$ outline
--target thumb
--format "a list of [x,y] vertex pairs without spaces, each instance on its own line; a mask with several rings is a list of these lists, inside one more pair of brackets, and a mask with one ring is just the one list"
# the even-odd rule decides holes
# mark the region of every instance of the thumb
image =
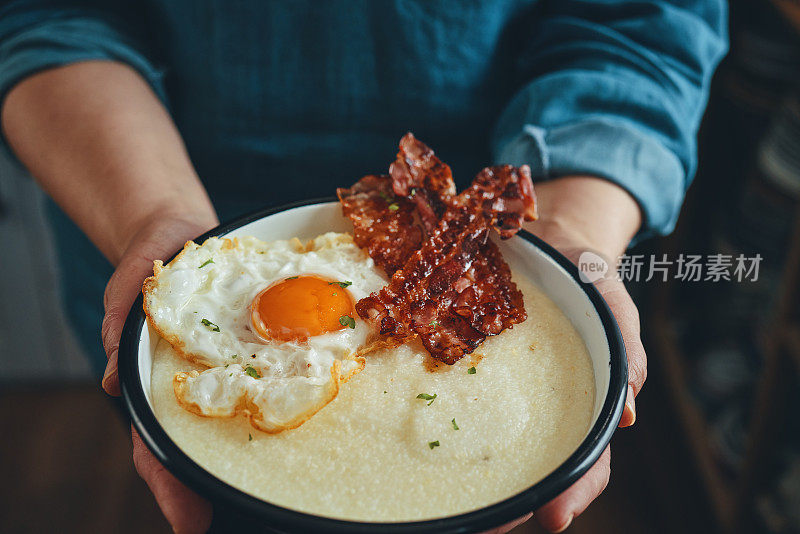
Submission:
[[628,363],[628,390],[626,395],[625,408],[619,426],[624,427],[633,425],[636,419],[636,410],[635,399],[645,383],[647,375],[647,359],[645,350],[640,337],[640,322],[638,310],[622,282],[613,278],[608,277],[596,282],[596,286],[611,310],[619,326],[625,347]]
[[120,394],[118,375],[118,354],[121,332],[128,313],[139,293],[144,279],[152,273],[153,265],[153,260],[141,255],[125,256],[105,287],[104,302],[105,314],[102,322],[101,331],[102,342],[108,359],[107,366],[102,381],[102,387],[108,394],[116,396]]
[[117,268],[107,284],[104,296],[105,313],[101,328],[102,343],[109,361],[101,384],[108,394],[116,396],[120,394],[118,375],[118,352],[121,333],[128,313],[141,289],[144,279],[152,273],[153,261],[169,257],[189,240],[203,233],[217,224],[216,216],[195,221],[191,220],[163,218],[144,226],[133,238],[119,262]]
[[209,529],[212,518],[212,508],[210,503],[181,483],[168,471],[163,466],[146,447],[134,427],[132,426],[133,459],[137,472],[147,484],[154,496],[162,512],[175,532],[188,533],[204,533]]

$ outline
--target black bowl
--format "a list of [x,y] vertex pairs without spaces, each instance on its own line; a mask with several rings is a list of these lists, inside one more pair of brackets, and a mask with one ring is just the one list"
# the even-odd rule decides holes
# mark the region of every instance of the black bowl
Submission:
[[[540,262],[541,270],[547,271],[551,282],[563,278],[562,285],[571,293],[565,301],[580,302],[585,309],[576,310],[571,321],[584,321],[583,314],[597,325],[593,326],[603,340],[595,339],[594,346],[608,346],[598,357],[590,350],[596,375],[602,375],[608,379],[598,386],[594,422],[579,447],[559,466],[543,479],[511,497],[477,510],[457,515],[422,521],[387,523],[354,522],[313,515],[278,506],[252,496],[220,480],[188,457],[168,436],[155,417],[144,390],[140,368],[140,347],[145,354],[149,349],[140,343],[145,325],[141,294],[132,306],[123,329],[119,352],[119,372],[122,395],[135,427],[146,445],[163,465],[182,482],[213,502],[218,515],[248,523],[247,528],[272,531],[350,533],[412,533],[472,532],[485,530],[505,524],[538,508],[562,492],[583,475],[597,460],[609,442],[621,418],[627,387],[627,362],[623,341],[617,324],[605,302],[593,285],[581,281],[577,267],[541,239],[522,230],[518,236],[502,244],[517,243],[517,250],[505,251],[507,258],[529,255],[530,263]],[[310,237],[331,228],[325,224],[347,225],[332,199],[318,199],[264,210],[222,225],[197,238],[200,243],[208,237],[226,235],[246,225],[257,224],[279,237]],[[546,292],[553,284],[543,284],[538,283]],[[558,301],[561,295],[549,295],[565,310]],[[607,359],[608,368],[601,363]],[[314,225],[323,227],[313,231]],[[606,394],[600,399],[602,389]]]

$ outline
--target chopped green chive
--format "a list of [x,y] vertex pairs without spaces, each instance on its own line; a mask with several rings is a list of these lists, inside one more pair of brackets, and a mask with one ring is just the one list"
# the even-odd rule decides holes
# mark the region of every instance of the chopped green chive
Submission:
[[455,418],[453,418],[451,422],[454,430],[459,430],[459,427],[456,422]]
[[430,323],[430,325],[431,327],[436,328],[438,327],[439,323],[437,320],[435,320]]
[[387,392],[388,391],[384,390],[383,393],[386,394]]
[[342,315],[339,319],[340,324],[344,326],[348,326],[352,329],[355,329],[355,320],[354,318],[347,315]]
[[352,285],[352,281],[345,281],[343,282],[337,281],[335,282],[329,282],[329,285],[338,285],[342,288],[346,288],[351,285]]
[[214,262],[213,258],[211,258],[209,259],[201,265],[198,267],[201,269],[206,266]]
[[298,276],[294,276],[286,278],[286,280],[290,280],[297,279],[300,277]]
[[246,374],[256,379],[261,378],[261,376],[256,369],[251,366],[248,365],[244,370]]
[[440,446],[440,444],[438,440],[437,441],[433,441],[428,443],[428,445],[431,450],[435,448]]
[[248,441],[252,441],[253,439],[252,434],[249,433],[248,436]]
[[207,327],[212,331],[216,332],[220,332],[220,330],[219,326],[212,322],[207,319],[203,318],[200,323]]
[[473,366],[467,370],[468,375],[469,374],[476,374],[476,368]]
[[437,398],[437,394],[430,395],[425,393],[419,393],[416,398],[418,399],[422,399],[428,401],[427,405],[430,406],[435,399]]
[[399,210],[399,205],[395,203],[388,205],[388,209],[393,212]]
[[238,354],[235,354],[231,356],[232,359],[236,359],[238,358]]

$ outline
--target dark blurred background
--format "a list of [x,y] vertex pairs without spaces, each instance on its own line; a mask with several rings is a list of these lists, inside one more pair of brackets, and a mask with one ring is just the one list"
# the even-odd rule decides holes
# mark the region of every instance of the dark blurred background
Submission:
[[[640,245],[630,253],[675,259],[681,254],[762,256],[757,282],[642,281],[628,285],[641,310],[644,342],[649,356],[649,379],[637,402],[638,421],[633,428],[619,431],[613,439],[612,479],[606,491],[568,530],[575,533],[657,532],[800,533],[800,319],[800,3],[783,0],[740,0],[731,2],[731,52],[718,71],[700,137],[700,167],[674,235]],[[34,183],[0,163],[0,233],[2,272],[0,283],[0,532],[167,532],[169,528],[131,464],[129,427],[94,381],[60,311],[55,263],[49,233],[42,216],[42,197]],[[541,532],[533,523],[518,528],[518,532]]]

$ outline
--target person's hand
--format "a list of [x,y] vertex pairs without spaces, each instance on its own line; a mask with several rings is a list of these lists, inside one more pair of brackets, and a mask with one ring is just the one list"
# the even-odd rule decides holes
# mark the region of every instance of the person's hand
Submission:
[[[625,345],[628,361],[628,388],[624,411],[619,426],[626,427],[633,425],[636,419],[635,399],[646,378],[646,356],[640,337],[640,328],[638,311],[622,282],[607,276],[595,282],[596,287],[607,303],[619,325]],[[592,501],[602,493],[610,479],[611,450],[609,445],[604,451],[599,459],[585,475],[559,496],[535,512],[535,517],[542,526],[553,532],[561,532],[569,526],[573,519],[585,510]],[[551,239],[545,234],[540,236],[551,244],[577,265],[578,258],[583,251],[595,249],[587,245],[576,246],[575,241]],[[615,263],[609,262],[610,267],[609,272],[613,272]]]
[[[622,282],[615,278],[615,261],[625,250],[631,238],[639,228],[641,217],[638,206],[629,194],[617,186],[601,179],[589,177],[566,177],[536,185],[540,215],[540,219],[526,227],[555,248],[576,264],[581,253],[588,250],[599,254],[609,261],[609,273],[594,283],[617,320],[625,345],[628,361],[628,388],[624,411],[619,426],[624,427],[633,425],[636,419],[635,398],[645,382],[647,369],[646,356],[640,337],[640,328],[638,311]],[[560,495],[534,512],[533,516],[546,529],[552,532],[561,532],[568,528],[574,518],[584,511],[592,501],[602,493],[610,479],[610,445],[587,473]],[[531,516],[526,516],[493,532],[506,532]]]
[[[118,349],[123,324],[134,301],[141,291],[143,280],[152,274],[154,259],[167,260],[187,242],[218,224],[215,215],[189,218],[179,217],[160,217],[147,223],[134,235],[119,261],[116,269],[107,285],[104,297],[105,314],[101,329],[103,345],[109,361],[101,384],[106,392],[115,396],[120,394],[118,375]],[[133,459],[137,471],[148,485],[168,522],[177,533],[201,533],[207,531],[211,523],[212,510],[208,502],[185,486],[167,471],[144,445],[136,430],[132,426]]]

